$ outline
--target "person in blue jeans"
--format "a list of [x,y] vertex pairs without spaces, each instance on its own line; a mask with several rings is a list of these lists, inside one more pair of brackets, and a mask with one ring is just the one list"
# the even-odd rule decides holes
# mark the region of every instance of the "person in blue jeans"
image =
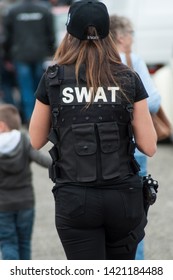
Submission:
[[27,260],[31,259],[31,239],[33,227],[34,219],[34,208],[29,208],[31,209],[11,211],[0,212],[0,246],[2,258],[4,260]]
[[[146,64],[143,59],[132,51],[133,39],[134,32],[133,25],[129,18],[123,16],[115,15],[110,15],[110,30],[114,40],[116,42],[117,48],[121,58],[122,62],[127,65],[131,68],[136,72],[137,72],[141,79],[149,96],[147,100],[150,113],[156,113],[159,109],[161,102],[161,97],[158,91],[153,82],[149,72]],[[137,149],[136,149],[135,153],[135,157],[139,164],[140,168],[139,175],[142,176],[147,176],[147,156],[145,155]],[[136,255],[136,259],[140,260],[144,260],[144,241],[142,240],[138,245],[138,247]]]
[[27,260],[31,259],[31,244],[35,210],[34,209],[35,202],[32,176],[31,163],[34,162],[46,168],[51,164],[51,160],[50,156],[46,155],[39,151],[35,150],[31,147],[30,141],[27,133],[20,129],[21,121],[19,113],[16,107],[10,104],[1,104],[0,107],[0,252],[3,260]]
[[3,18],[4,41],[3,45],[4,51],[4,61],[10,61],[14,66],[16,74],[16,78],[21,98],[21,109],[22,121],[28,126],[35,102],[35,97],[34,93],[44,70],[43,63],[51,58],[54,53],[55,47],[55,34],[53,16],[49,8],[43,5],[42,1],[32,0],[23,0],[9,8]]

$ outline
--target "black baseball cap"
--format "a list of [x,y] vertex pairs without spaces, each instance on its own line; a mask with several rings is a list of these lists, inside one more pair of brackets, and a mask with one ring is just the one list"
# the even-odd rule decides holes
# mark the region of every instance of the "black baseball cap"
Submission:
[[[81,40],[94,39],[101,39],[106,37],[109,33],[109,15],[106,6],[101,2],[94,0],[84,0],[86,1],[81,1],[73,3],[71,6],[68,13],[67,23],[66,24],[68,33],[69,33],[73,36]],[[87,29],[90,25],[96,28],[99,37],[95,37],[89,36],[87,34]]]

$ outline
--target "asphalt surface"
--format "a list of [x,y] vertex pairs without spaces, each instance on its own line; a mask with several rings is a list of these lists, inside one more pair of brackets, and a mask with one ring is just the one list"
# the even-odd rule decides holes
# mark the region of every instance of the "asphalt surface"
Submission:
[[[150,207],[148,218],[148,224],[146,228],[145,245],[145,259],[150,260],[173,260],[173,181],[173,144],[159,144],[157,152],[153,158],[149,158],[148,165],[148,171],[153,175],[151,176],[159,181],[159,189],[157,201],[154,205]],[[54,222],[54,199],[51,190],[53,185],[44,168],[32,163],[34,187],[35,188],[36,206],[36,214],[33,234],[32,247],[32,260],[65,260],[66,258],[58,236],[56,230]],[[48,144],[43,150],[45,154],[50,147]]]

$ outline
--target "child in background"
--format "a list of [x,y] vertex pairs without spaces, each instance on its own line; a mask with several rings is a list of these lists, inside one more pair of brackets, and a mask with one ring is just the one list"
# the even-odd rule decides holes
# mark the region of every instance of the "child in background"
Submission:
[[21,121],[19,113],[15,106],[8,104],[1,104],[0,107],[0,249],[3,260],[27,260],[31,259],[31,242],[34,217],[34,193],[32,181],[32,177],[31,162],[35,162],[43,167],[47,168],[51,162],[51,158],[36,150],[31,147],[29,137],[24,131],[21,131]]

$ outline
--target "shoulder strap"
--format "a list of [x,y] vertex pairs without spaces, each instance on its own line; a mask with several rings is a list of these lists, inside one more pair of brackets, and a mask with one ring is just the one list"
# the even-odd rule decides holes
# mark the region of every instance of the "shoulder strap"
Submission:
[[56,64],[52,66],[47,67],[46,73],[50,83],[50,85],[54,85],[61,84],[62,81],[64,77],[64,67],[65,66]]
[[57,131],[56,133],[57,125],[57,119],[59,114],[60,96],[60,86],[62,82],[64,79],[64,66],[61,66],[56,64],[52,66],[49,66],[47,70],[45,75],[46,77],[46,85],[50,103],[52,114],[52,128],[48,137],[48,138],[52,143],[56,144],[57,142]]
[[53,107],[56,107],[59,103],[60,83],[61,84],[64,79],[64,66],[60,66],[56,64],[52,66],[49,66],[46,72],[46,83],[47,89],[49,96],[50,105]]

